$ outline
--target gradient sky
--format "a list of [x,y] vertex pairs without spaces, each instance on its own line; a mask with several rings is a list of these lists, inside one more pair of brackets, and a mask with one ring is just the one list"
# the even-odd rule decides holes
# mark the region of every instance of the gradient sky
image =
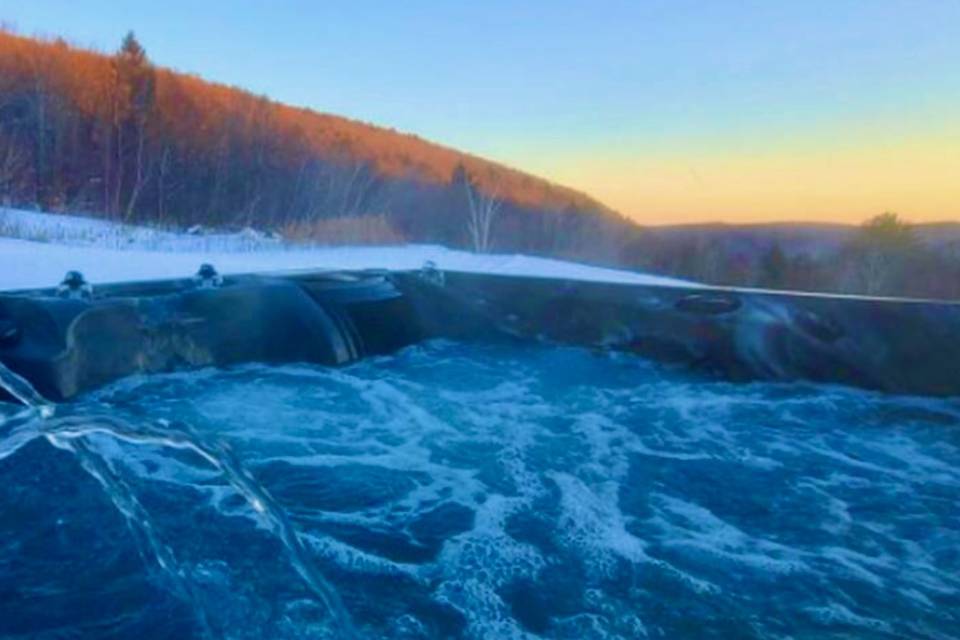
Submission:
[[915,221],[960,219],[960,0],[634,0],[334,1],[234,1],[0,0],[0,18],[25,34],[60,35],[77,44],[110,51],[133,28],[155,63],[266,94],[275,99],[392,127],[503,162],[583,190],[645,224],[704,221],[817,220],[855,222],[888,209]]

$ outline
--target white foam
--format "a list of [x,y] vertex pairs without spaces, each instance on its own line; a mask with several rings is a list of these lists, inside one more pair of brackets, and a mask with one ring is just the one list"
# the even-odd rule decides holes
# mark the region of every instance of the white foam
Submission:
[[810,572],[811,568],[803,560],[802,553],[789,547],[761,538],[751,536],[719,518],[707,509],[694,503],[662,494],[655,494],[655,500],[662,508],[650,523],[661,530],[661,544],[668,547],[680,547],[721,557],[753,570],[774,573]]
[[[922,526],[937,526],[923,501],[927,488],[945,496],[959,476],[952,465],[960,456],[951,437],[859,427],[859,415],[877,411],[877,396],[824,388],[784,398],[781,387],[697,383],[617,362],[627,380],[564,381],[560,392],[552,386],[556,359],[590,357],[574,349],[545,358],[488,345],[474,350],[440,341],[335,371],[311,366],[257,367],[140,379],[97,395],[99,399],[163,396],[164,379],[172,383],[173,396],[156,402],[157,415],[174,418],[181,412],[196,414],[200,426],[229,442],[249,467],[282,461],[305,468],[370,465],[413,478],[410,489],[385,502],[351,511],[297,510],[304,540],[323,560],[358,575],[405,575],[466,615],[469,637],[529,637],[500,594],[515,580],[541,580],[543,570],[574,557],[585,571],[584,611],[550,619],[550,637],[642,637],[660,632],[642,620],[643,576],[673,579],[692,597],[722,598],[744,585],[724,578],[731,573],[760,590],[776,580],[802,580],[825,588],[825,597],[838,597],[844,606],[834,609],[826,598],[802,604],[819,624],[869,627],[880,615],[848,592],[846,584],[885,594],[902,606],[928,611],[931,602],[960,593],[960,578],[938,565],[938,554],[958,538],[948,527],[938,537],[940,548],[925,548]],[[775,479],[784,498],[808,506],[815,535],[809,544],[782,535],[778,523],[742,521],[697,494],[703,486],[678,482],[687,469]],[[474,511],[473,527],[446,539],[435,559],[416,564],[396,561],[313,532],[312,524],[340,523],[373,528],[387,526],[403,535],[417,517],[450,500]],[[144,478],[203,485],[210,502],[224,514],[253,516],[252,510],[226,498],[232,491],[210,480],[210,471],[181,460],[165,460],[158,447],[131,447],[97,441],[98,451]],[[512,538],[514,517],[521,514],[543,524],[544,545]],[[907,497],[888,513],[859,509],[861,496]],[[597,586],[624,570],[634,572],[627,596],[612,595]],[[667,473],[650,477],[635,465],[661,466]],[[199,381],[186,398],[180,397],[191,380]]]
[[592,558],[593,567],[603,569],[609,568],[609,553],[635,563],[647,562],[646,543],[626,531],[626,519],[617,505],[618,483],[611,481],[589,487],[580,479],[567,473],[551,472],[549,476],[561,490],[561,514],[557,522],[558,535],[566,540],[567,544],[580,550],[585,557]]
[[870,629],[887,633],[893,633],[889,624],[877,619],[859,615],[839,603],[832,603],[823,607],[811,607],[806,609],[815,619],[826,625],[832,625],[841,624]]

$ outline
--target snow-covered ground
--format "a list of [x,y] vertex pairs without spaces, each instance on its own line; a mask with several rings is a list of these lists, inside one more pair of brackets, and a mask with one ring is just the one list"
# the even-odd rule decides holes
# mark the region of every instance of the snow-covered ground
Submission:
[[634,272],[610,269],[557,260],[520,255],[476,254],[430,245],[332,247],[289,245],[248,230],[233,234],[193,235],[120,224],[98,219],[0,208],[0,290],[56,286],[68,270],[79,270],[93,284],[126,281],[185,277],[194,274],[201,263],[210,262],[222,273],[273,272],[312,269],[351,269],[378,268],[396,270],[418,269],[431,260],[442,270],[673,286],[692,286],[686,281]]
[[0,208],[0,236],[49,243],[82,246],[94,246],[105,249],[124,250],[131,249],[170,252],[255,251],[280,248],[283,243],[279,240],[269,238],[251,229],[235,233],[205,233],[192,234],[149,227],[132,225],[76,215],[55,214],[4,208]]

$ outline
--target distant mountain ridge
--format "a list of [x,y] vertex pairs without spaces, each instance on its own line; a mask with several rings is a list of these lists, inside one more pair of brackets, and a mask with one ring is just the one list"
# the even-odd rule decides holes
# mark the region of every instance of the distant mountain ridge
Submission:
[[[716,223],[701,223],[645,227],[645,234],[670,241],[704,238],[720,245],[729,252],[755,255],[768,251],[776,244],[788,254],[796,255],[821,256],[838,250],[855,238],[861,227],[857,225],[838,223],[806,222],[775,222],[738,224]],[[960,244],[960,222],[936,222],[913,225],[913,233],[919,241],[939,249]]]

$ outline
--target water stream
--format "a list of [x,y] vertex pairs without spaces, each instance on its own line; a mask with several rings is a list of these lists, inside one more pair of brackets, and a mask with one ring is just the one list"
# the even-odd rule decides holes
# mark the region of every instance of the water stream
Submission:
[[[8,419],[0,419],[0,436],[0,460],[13,454],[36,438],[43,437],[52,445],[75,455],[83,469],[99,483],[111,502],[124,517],[139,542],[142,556],[150,558],[169,577],[175,594],[190,604],[194,602],[191,585],[180,568],[170,547],[162,542],[149,515],[106,458],[100,456],[87,442],[88,435],[100,434],[129,443],[189,450],[196,453],[222,474],[229,484],[245,499],[287,550],[291,563],[313,594],[331,615],[331,629],[338,637],[349,638],[355,635],[351,620],[338,595],[315,569],[294,527],[284,512],[223,444],[204,442],[202,435],[183,423],[174,425],[166,420],[154,426],[147,423],[135,425],[112,416],[81,412],[54,417],[55,405],[46,400],[29,382],[0,363],[0,387],[22,403],[34,415],[14,414]],[[197,609],[198,623],[204,635],[211,635],[202,609]]]

